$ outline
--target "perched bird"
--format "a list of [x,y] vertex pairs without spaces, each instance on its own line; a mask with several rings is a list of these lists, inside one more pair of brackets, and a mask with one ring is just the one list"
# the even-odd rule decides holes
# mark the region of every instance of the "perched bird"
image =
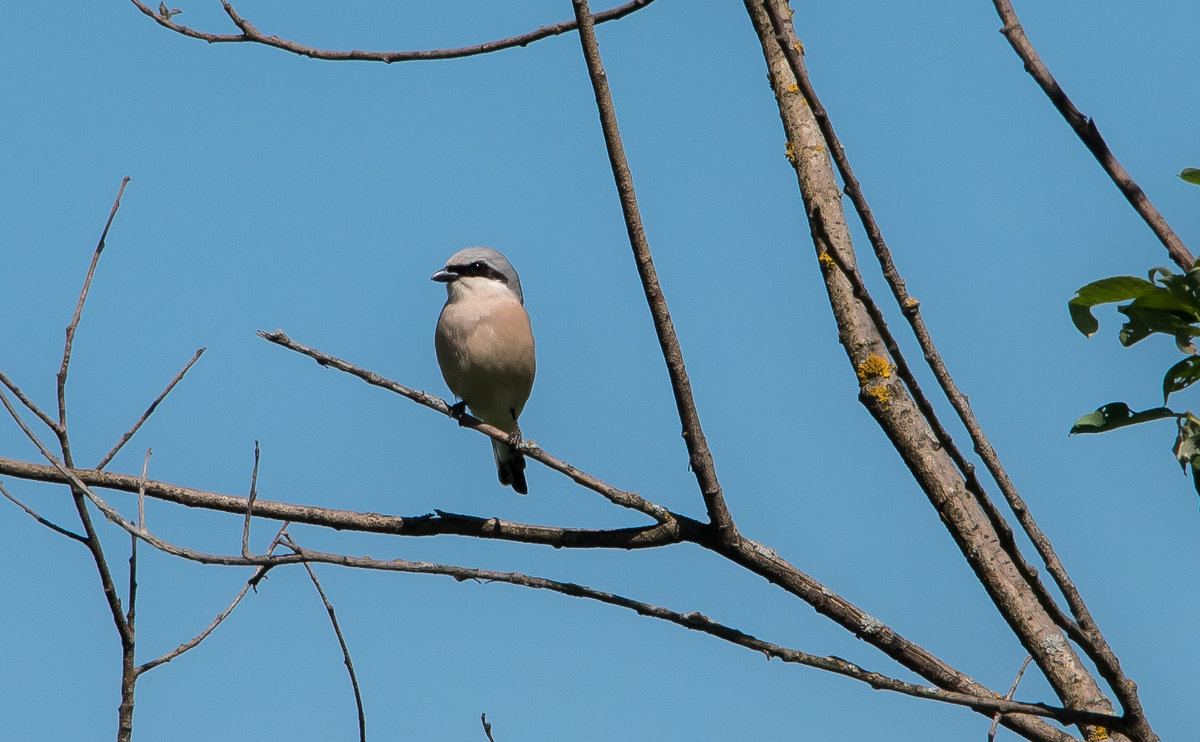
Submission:
[[431,280],[446,284],[448,297],[439,317],[435,334],[436,355],[443,376],[452,393],[462,401],[452,406],[452,413],[461,420],[464,404],[474,416],[509,434],[508,442],[492,440],[499,481],[521,494],[527,494],[524,457],[514,446],[521,441],[518,418],[530,394],[535,374],[535,346],[529,317],[523,305],[523,296],[519,278],[509,261],[498,251],[485,247],[471,247],[453,254],[442,269],[432,275]]

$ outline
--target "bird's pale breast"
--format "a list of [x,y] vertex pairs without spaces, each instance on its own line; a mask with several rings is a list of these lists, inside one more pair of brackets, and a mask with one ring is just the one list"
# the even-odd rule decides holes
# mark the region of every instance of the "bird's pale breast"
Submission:
[[446,303],[439,318],[435,339],[437,357],[447,384],[455,395],[466,402],[474,415],[501,429],[512,430],[531,390],[535,374],[534,342],[528,315],[517,300],[489,299],[480,301]]

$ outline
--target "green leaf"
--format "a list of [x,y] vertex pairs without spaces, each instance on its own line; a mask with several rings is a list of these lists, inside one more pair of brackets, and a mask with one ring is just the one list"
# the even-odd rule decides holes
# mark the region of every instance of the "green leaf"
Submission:
[[1079,289],[1076,296],[1069,301],[1068,309],[1072,320],[1078,330],[1087,337],[1092,336],[1099,328],[1099,323],[1091,313],[1091,308],[1101,304],[1119,302],[1137,298],[1153,292],[1163,290],[1150,282],[1135,276],[1117,276],[1092,282]]
[[1165,405],[1171,393],[1184,389],[1200,380],[1200,357],[1190,356],[1175,364],[1166,372],[1163,381],[1163,400]]
[[1179,175],[1180,178],[1189,183],[1200,185],[1200,169],[1194,168],[1185,168]]
[[1134,413],[1124,402],[1115,402],[1107,404],[1080,418],[1072,425],[1069,434],[1092,433],[1100,433],[1135,424],[1171,417],[1176,417],[1180,415],[1165,407],[1160,407]]
[[1189,331],[1191,317],[1172,309],[1145,308],[1136,301],[1128,305],[1118,307],[1117,311],[1127,316],[1128,320],[1123,326],[1118,336],[1121,343],[1127,347],[1139,342],[1153,333],[1163,333],[1176,337]]

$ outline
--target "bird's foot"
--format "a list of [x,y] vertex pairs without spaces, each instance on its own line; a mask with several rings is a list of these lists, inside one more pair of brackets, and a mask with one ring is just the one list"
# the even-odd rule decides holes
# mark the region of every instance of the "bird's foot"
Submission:
[[465,401],[460,401],[450,406],[449,411],[450,417],[458,422],[460,426],[465,426],[466,405]]

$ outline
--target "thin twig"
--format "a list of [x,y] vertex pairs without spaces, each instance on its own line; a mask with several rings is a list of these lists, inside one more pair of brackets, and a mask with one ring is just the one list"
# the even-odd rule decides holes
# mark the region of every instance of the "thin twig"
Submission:
[[[333,606],[328,599],[311,565],[306,562],[302,564],[307,573],[323,603],[329,617],[344,658],[344,663],[347,669],[352,686],[358,715],[360,742],[366,742],[365,715],[361,693],[350,653]],[[289,534],[285,534],[283,538],[286,545],[298,554],[300,549]]]
[[[230,3],[222,0],[225,12],[242,33],[236,34],[215,34],[199,31],[175,22],[172,17],[158,12],[139,0],[130,0],[138,9],[161,26],[182,35],[212,43],[258,43],[309,58],[330,61],[366,61],[389,63],[460,58],[489,53],[515,47],[522,47],[539,40],[569,32],[577,28],[577,22],[573,20],[542,26],[532,31],[515,36],[468,46],[428,50],[380,51],[348,50],[329,50],[316,48],[263,33],[239,15]],[[621,18],[651,4],[654,0],[632,0],[612,9],[597,13],[594,17],[596,24]]]
[[112,460],[126,443],[132,438],[165,398],[182,379],[187,372],[199,359],[206,349],[200,347],[192,358],[176,375],[145,411],[142,415],[100,462],[95,468],[102,469]]
[[737,536],[736,526],[725,502],[715,469],[714,461],[702,428],[680,345],[656,271],[641,218],[632,176],[620,136],[616,115],[587,0],[573,0],[582,49],[592,86],[610,163],[636,265],[669,375],[691,467],[705,502],[710,522],[726,540],[732,542]]
[[10,378],[0,371],[0,382],[10,390],[24,406],[28,409],[53,431],[57,433],[59,429],[59,424],[23,393],[20,389]]
[[[521,446],[523,454],[567,476],[577,483],[603,496],[616,505],[644,513],[668,528],[676,527],[679,516],[658,504],[646,500],[635,493],[620,490],[551,455],[530,441],[525,441]],[[259,331],[257,335],[271,342],[312,358],[321,366],[330,367],[357,377],[370,384],[393,392],[450,417],[450,405],[440,398],[405,386],[343,360],[292,340],[281,329],[271,332]],[[509,434],[468,415],[463,415],[461,424],[484,434],[495,440],[505,441]]]
[[249,493],[246,503],[245,516],[243,525],[242,542],[242,552],[243,556],[249,556],[250,553],[248,545],[252,513],[254,503],[257,497],[257,482],[260,459],[260,452],[259,443],[256,439],[254,451],[254,462]]
[[42,525],[60,534],[77,541],[86,544],[86,538],[80,535],[56,524],[43,517],[27,505],[13,496],[4,486],[0,481],[0,494],[19,507],[27,514],[33,518]]
[[148,478],[148,462],[152,454],[152,449],[147,447],[142,473],[139,484],[138,493],[138,519],[139,527],[145,529],[146,525],[145,518],[145,485]]
[[[129,561],[129,571],[128,604],[126,616],[126,621],[132,632],[135,627],[135,611],[137,592],[137,550],[138,540],[135,534],[130,534],[131,546]],[[140,530],[146,531],[145,510],[145,497],[144,484],[148,476],[148,466],[152,451],[148,447],[144,459],[141,478],[142,483],[139,488],[138,497],[138,526]]]
[[[169,662],[197,646],[211,634],[232,612],[252,587],[256,587],[258,583],[273,565],[259,565],[252,576],[241,589],[237,595],[225,609],[202,631],[197,635],[168,653],[140,665],[135,669],[138,675]],[[284,523],[280,528],[267,549],[266,554],[271,555],[279,543],[281,538],[285,533],[288,524]]]
[[481,720],[487,739],[491,742],[495,742],[491,732],[492,726],[487,720],[486,712],[481,714]]
[[57,393],[59,417],[56,432],[64,448],[64,459],[68,467],[72,465],[66,433],[66,413],[65,388],[69,364],[75,336],[81,317],[82,310],[101,254],[104,248],[107,235],[115,217],[124,191],[131,178],[126,175],[122,180],[111,210],[95,249],[77,303],[72,319],[66,330],[66,336],[62,361],[57,377]]
[[[1032,655],[1027,655],[1020,668],[1008,692],[1003,698],[1010,700],[1013,698],[1021,680],[1027,668],[1033,659]],[[988,735],[988,742],[994,742],[1002,714],[998,712],[993,718]]]
[[1029,73],[1135,210],[1143,219],[1164,246],[1175,263],[1185,271],[1190,270],[1194,262],[1193,256],[1144,192],[1116,158],[1099,132],[1094,120],[1080,112],[1050,72],[1027,37],[1010,0],[992,0],[996,11],[1004,25],[1000,31],[1023,62],[1025,70]]

